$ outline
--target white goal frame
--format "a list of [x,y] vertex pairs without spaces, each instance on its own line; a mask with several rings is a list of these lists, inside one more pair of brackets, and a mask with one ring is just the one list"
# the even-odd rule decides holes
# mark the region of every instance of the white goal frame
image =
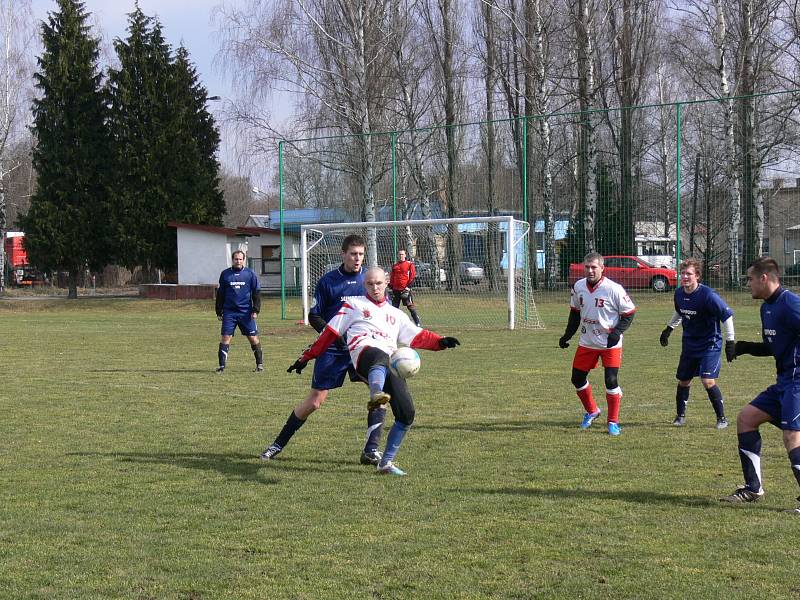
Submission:
[[[326,231],[347,229],[351,228],[355,231],[364,229],[401,228],[407,226],[434,226],[468,224],[506,223],[508,227],[505,246],[508,267],[505,271],[506,275],[508,312],[508,329],[515,330],[516,310],[517,253],[520,246],[530,233],[530,224],[510,216],[497,216],[495,217],[472,217],[433,219],[418,219],[414,220],[311,224],[301,225],[300,232],[301,278],[301,290],[304,324],[309,325],[308,317],[312,293],[309,274],[309,252],[323,240]],[[309,246],[308,236],[309,232],[319,233],[321,237]],[[515,224],[524,224],[522,233],[517,236]],[[544,328],[539,318],[533,328]]]

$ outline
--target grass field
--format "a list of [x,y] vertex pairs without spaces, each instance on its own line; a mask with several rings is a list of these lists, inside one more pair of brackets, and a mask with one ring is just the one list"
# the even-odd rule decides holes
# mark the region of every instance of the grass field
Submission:
[[[413,382],[418,417],[397,462],[410,473],[406,478],[383,477],[357,463],[365,427],[365,388],[351,383],[333,394],[276,461],[265,464],[256,458],[309,387],[310,372],[291,376],[284,371],[312,339],[309,331],[278,319],[278,304],[270,299],[261,320],[267,372],[252,374],[252,356],[243,337],[235,337],[225,376],[214,375],[219,326],[208,303],[105,300],[0,302],[2,353],[0,464],[0,598],[250,599],[445,598],[798,598],[797,539],[800,521],[779,511],[795,505],[797,491],[777,429],[765,428],[763,462],[767,495],[762,503],[742,508],[723,506],[716,500],[741,482],[734,429],[715,431],[713,413],[699,383],[694,386],[685,429],[671,427],[679,336],[664,350],[657,337],[671,311],[668,296],[635,296],[641,308],[628,335],[620,381],[624,391],[621,438],[609,438],[602,423],[583,433],[577,427],[582,410],[569,382],[571,351],[556,347],[567,315],[566,302],[539,304],[547,331],[462,331],[423,319],[428,326],[462,339],[458,350],[423,354],[423,369]],[[730,418],[775,376],[772,360],[746,357],[724,367],[720,380]],[[758,304],[743,295],[733,299],[739,339],[758,339]],[[602,375],[594,372],[595,389],[602,390]]]

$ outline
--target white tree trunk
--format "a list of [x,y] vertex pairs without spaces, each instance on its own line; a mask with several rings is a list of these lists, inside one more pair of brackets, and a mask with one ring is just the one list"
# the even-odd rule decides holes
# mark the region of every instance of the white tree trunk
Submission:
[[[734,108],[732,100],[723,100],[723,114],[725,133],[725,167],[728,190],[728,227],[727,234],[729,271],[728,276],[728,282],[730,287],[739,287],[740,263],[738,250],[741,203],[741,198],[738,174],[736,167],[736,155],[734,133]],[[716,12],[716,30],[713,35],[717,61],[717,73],[719,80],[721,97],[725,98],[729,97],[730,93],[726,63],[725,52],[727,37],[727,28],[721,0],[713,0]]]

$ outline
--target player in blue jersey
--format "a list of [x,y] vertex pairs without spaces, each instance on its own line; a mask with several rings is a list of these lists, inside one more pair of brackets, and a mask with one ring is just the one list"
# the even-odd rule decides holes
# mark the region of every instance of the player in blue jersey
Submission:
[[[780,272],[777,262],[769,257],[761,257],[753,262],[747,270],[747,278],[752,297],[764,301],[760,308],[762,328],[762,342],[736,342],[736,355],[774,356],[777,374],[776,381],[741,410],[737,417],[738,448],[745,484],[720,500],[731,503],[748,503],[760,500],[763,496],[761,469],[761,437],[759,431],[760,424],[769,422],[783,430],[783,440],[795,479],[800,484],[800,296],[782,287],[780,281]],[[800,507],[786,511],[800,515]]]
[[262,372],[264,368],[262,349],[258,335],[256,319],[261,307],[260,288],[259,281],[255,272],[245,266],[245,255],[243,251],[237,250],[232,253],[232,266],[222,271],[216,293],[215,309],[218,319],[222,322],[218,356],[219,365],[216,369],[216,373],[224,373],[231,341],[237,327],[250,341],[256,364],[255,371]]
[[[282,451],[291,438],[311,414],[318,409],[327,398],[329,390],[341,387],[349,372],[351,380],[360,380],[351,364],[350,355],[343,341],[340,339],[332,345],[315,361],[310,394],[294,408],[276,439],[261,454],[262,460],[271,460]],[[318,282],[315,290],[314,305],[309,312],[309,322],[319,334],[323,331],[328,321],[338,313],[342,305],[342,299],[348,296],[361,296],[365,294],[363,264],[366,243],[360,235],[349,235],[342,242],[342,265],[337,269],[326,273]],[[382,406],[368,411],[367,441],[359,459],[362,464],[378,465],[382,456],[378,449],[387,408]]]
[[719,295],[712,289],[700,283],[701,262],[694,258],[689,258],[681,262],[679,269],[681,285],[676,291],[674,297],[675,312],[660,336],[660,344],[665,347],[674,328],[683,324],[682,348],[676,375],[678,382],[676,394],[676,416],[672,425],[681,426],[685,425],[686,413],[692,379],[699,375],[716,415],[716,429],[725,429],[728,425],[724,410],[723,396],[716,382],[720,372],[722,348],[721,323],[725,330],[725,353],[728,363],[735,359],[733,312]]

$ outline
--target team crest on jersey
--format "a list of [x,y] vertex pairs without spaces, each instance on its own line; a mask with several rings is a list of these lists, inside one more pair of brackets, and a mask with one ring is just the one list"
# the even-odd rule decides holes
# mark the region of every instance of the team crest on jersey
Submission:
[[364,309],[362,312],[363,318],[368,320],[372,318],[372,316],[369,310],[368,309]]

